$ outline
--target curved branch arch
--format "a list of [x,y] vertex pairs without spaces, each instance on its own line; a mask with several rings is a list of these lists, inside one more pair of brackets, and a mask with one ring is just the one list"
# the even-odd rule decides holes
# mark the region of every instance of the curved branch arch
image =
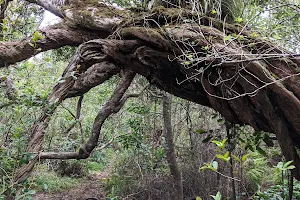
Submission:
[[[55,106],[56,99],[62,101],[66,98],[81,95],[123,70],[141,74],[159,88],[182,98],[210,107],[218,111],[230,122],[240,124],[247,124],[258,130],[262,130],[275,133],[283,152],[287,160],[293,160],[296,167],[293,171],[293,175],[300,180],[300,160],[296,150],[300,148],[300,80],[299,74],[300,64],[299,55],[283,50],[276,45],[253,36],[252,32],[238,25],[230,25],[212,18],[201,16],[184,9],[167,8],[158,8],[148,12],[137,13],[126,10],[122,11],[99,2],[89,1],[84,4],[76,0],[82,7],[76,7],[68,1],[56,1],[31,0],[38,4],[69,21],[77,29],[72,29],[75,35],[83,32],[92,33],[91,37],[75,39],[64,43],[68,37],[64,34],[57,37],[62,39],[62,43],[57,43],[49,48],[56,48],[70,43],[75,44],[82,43],[63,74],[65,82],[57,84],[48,99]],[[42,114],[40,120],[33,125],[31,141],[28,146],[28,152],[41,152],[41,143],[45,129],[50,118]],[[1,66],[22,60],[33,55],[32,53],[14,60],[9,56],[9,52],[0,51]],[[17,182],[26,177],[36,161],[35,158],[29,165],[20,170],[20,175],[16,177]],[[49,44],[55,43],[55,40],[50,40],[46,38],[39,41],[42,45],[43,41]],[[19,55],[29,50],[21,48],[16,50]],[[229,41],[223,38],[235,34]],[[2,43],[0,47],[4,48],[10,43]],[[76,81],[71,75],[77,76]]]

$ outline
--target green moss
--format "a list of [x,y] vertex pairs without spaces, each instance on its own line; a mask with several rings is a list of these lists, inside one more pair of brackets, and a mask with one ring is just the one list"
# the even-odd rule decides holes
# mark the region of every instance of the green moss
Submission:
[[127,28],[123,28],[120,32],[120,35],[125,38],[135,37],[147,42],[151,44],[155,44],[157,46],[162,48],[167,49],[171,48],[171,46],[168,40],[167,40],[161,35],[164,35],[164,32],[160,29],[149,28],[141,27],[125,27]]
[[151,12],[153,13],[157,13],[160,14],[162,13],[167,9],[163,6],[156,6],[158,7],[154,7]]
[[[83,19],[87,18],[89,19],[84,21],[91,21],[95,17],[111,18],[116,16],[123,17],[129,17],[129,12],[126,10],[122,10],[116,9],[112,7],[107,6],[104,4],[94,0],[90,0],[88,1],[84,1],[84,3],[79,3],[80,5],[73,3],[71,5],[67,6],[64,7],[64,10],[69,9],[71,9],[74,14],[74,18],[75,16],[78,19]],[[82,8],[80,9],[77,8]]]

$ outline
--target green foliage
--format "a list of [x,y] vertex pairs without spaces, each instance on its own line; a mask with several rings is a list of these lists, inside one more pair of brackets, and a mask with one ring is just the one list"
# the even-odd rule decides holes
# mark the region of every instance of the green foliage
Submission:
[[300,38],[296,35],[299,35],[298,29],[295,29],[295,27],[299,26],[299,19],[300,15],[298,10],[296,9],[299,5],[299,2],[295,1],[286,0],[278,1],[266,1],[250,0],[246,6],[243,13],[243,19],[247,19],[247,24],[252,27],[252,29],[258,30],[259,34],[271,40],[275,41],[286,48],[296,50],[298,47],[294,44],[298,44]]
[[76,50],[76,47],[70,46],[65,46],[54,50],[50,53],[45,52],[47,53],[46,54],[50,60],[48,60],[54,62],[69,61],[74,54]]
[[86,168],[91,171],[103,171],[105,167],[106,166],[102,163],[90,161],[88,161],[87,164]]
[[218,191],[216,195],[211,195],[211,197],[215,200],[221,200],[222,198],[220,191],[219,193]]
[[276,166],[274,166],[275,175],[275,179],[276,183],[282,183],[282,181],[284,178],[283,176],[289,172],[289,170],[291,170],[295,168],[294,164],[293,166],[292,163],[294,161],[288,161],[286,162],[278,162]]
[[229,153],[229,151],[227,151],[224,155],[218,154],[216,154],[216,157],[227,162],[230,160]]
[[2,190],[0,194],[0,200],[5,200],[8,194],[11,195],[15,195],[15,199],[22,200],[20,199],[28,200],[32,200],[32,194],[33,196],[36,192],[35,190],[31,189],[31,184],[26,178],[26,180],[22,182],[23,183],[17,186],[18,187],[13,188],[12,185],[7,186],[6,187],[4,183],[2,186]]
[[216,140],[212,140],[211,142],[217,145],[218,148],[224,149],[226,145],[227,139],[228,138],[225,139],[220,142]]
[[[21,165],[24,163],[27,163],[29,159],[31,159],[32,154],[22,153],[21,152],[22,149],[18,145],[16,146],[20,148],[18,149],[14,149],[14,151],[9,150],[0,148],[0,176],[2,177],[0,180],[1,189],[0,192],[0,197],[5,197],[5,194],[11,193],[15,193],[15,189],[11,188],[12,184],[12,179],[14,171]],[[33,192],[29,189],[29,187],[28,180],[23,183],[24,188],[22,190],[20,195],[25,198],[26,197],[31,195],[29,194]],[[20,138],[18,137],[17,141],[20,142]]]
[[257,185],[263,184],[262,183],[264,180],[265,182],[267,178],[266,177],[267,167],[266,169],[267,163],[267,159],[259,154],[255,153],[251,153],[250,155],[251,159],[248,159],[244,164],[244,168],[247,176],[251,181]]
[[148,129],[148,125],[145,123],[144,118],[143,116],[148,114],[150,110],[149,106],[136,104],[136,102],[129,102],[127,106],[126,105],[126,109],[133,117],[126,119],[125,124],[128,130],[125,134],[121,135],[117,140],[126,149],[132,148],[138,150],[136,149],[144,148],[143,141],[146,139],[144,134],[143,133]]
[[200,166],[199,171],[207,169],[214,171],[217,171],[218,167],[218,162],[216,161],[211,162],[213,163],[209,163],[203,164],[205,165],[201,167]]
[[[285,186],[279,185],[272,185],[262,192],[260,188],[254,197],[254,199],[259,200],[283,200],[287,198],[288,196],[288,188],[285,184]],[[296,181],[294,184],[293,197],[293,199],[300,199],[300,185],[299,181]]]
[[[173,116],[176,139],[176,147],[179,164],[184,165],[184,161],[193,162],[188,158],[193,157],[195,152],[187,150],[191,142],[197,143],[193,146],[202,150],[215,145],[217,149],[206,154],[201,152],[199,157],[209,157],[204,165],[199,170],[211,170],[215,173],[233,167],[234,172],[238,171],[243,179],[249,179],[251,184],[264,186],[256,193],[256,198],[267,199],[281,199],[282,191],[287,195],[286,181],[282,181],[289,170],[294,168],[291,162],[280,162],[272,169],[268,160],[274,156],[281,156],[279,150],[267,148],[274,146],[274,138],[272,134],[260,131],[254,131],[246,127],[235,126],[237,134],[229,140],[224,138],[224,133],[216,130],[223,125],[223,119],[211,116],[210,118],[200,117],[200,114],[209,115],[199,109],[193,112],[189,111],[181,105],[187,103],[179,99],[174,102],[179,105]],[[130,190],[129,186],[139,186],[138,182],[144,174],[156,173],[169,174],[166,166],[164,142],[163,136],[156,144],[152,141],[153,133],[161,128],[160,105],[154,108],[152,100],[156,98],[148,94],[139,100],[130,100],[122,111],[106,121],[101,132],[100,143],[104,143],[116,135],[122,135],[115,141],[123,147],[118,149],[118,153],[100,152],[94,152],[91,158],[86,161],[73,161],[81,166],[74,171],[102,171],[110,161],[111,157],[116,156],[118,160],[114,166],[114,173],[107,181],[108,199],[122,199],[118,195]],[[0,198],[4,199],[4,193],[13,192],[11,188],[13,172],[21,165],[29,162],[33,155],[26,153],[26,144],[29,134],[29,127],[37,118],[41,108],[48,104],[47,97],[55,82],[64,82],[59,76],[77,48],[68,46],[59,49],[43,53],[27,61],[21,62],[15,66],[16,103],[0,110],[0,131],[6,139],[0,140],[1,144],[7,144],[8,150],[0,148],[0,166],[1,185]],[[299,30],[295,28],[299,26],[300,18],[299,11],[293,6],[279,6],[290,1],[273,1],[251,0],[244,4],[245,1],[235,0],[215,1],[202,1],[202,9],[210,16],[233,22],[238,26],[242,26],[246,29],[250,28],[256,32],[251,33],[250,38],[267,37],[284,45],[289,49],[299,49]],[[77,101],[73,99],[66,100],[63,106],[59,107],[54,115],[46,134],[44,149],[48,151],[77,151],[81,144],[81,140],[86,139],[90,134],[94,118],[101,107],[110,96],[118,79],[114,77],[103,84],[99,87],[91,89],[85,96],[81,119],[75,119],[65,107],[75,114]],[[38,41],[44,38],[43,32],[36,31],[44,10],[39,7],[24,1],[15,0],[11,2],[6,14],[6,18],[2,22],[3,33],[0,41],[12,41],[32,35],[30,44],[39,53]],[[45,171],[41,172],[37,171],[38,175],[29,182],[25,180],[21,194],[16,198],[29,200],[36,190],[54,192],[65,190],[81,183],[82,179],[66,177],[61,177],[54,173]],[[189,52],[182,61],[183,65],[190,67],[200,58],[196,53]],[[129,7],[146,6],[139,1],[130,2],[126,0],[112,0],[111,3],[115,3],[123,7]],[[249,38],[238,34],[224,33],[224,41],[236,40],[241,43]],[[300,199],[300,184],[296,181],[294,196]],[[78,124],[68,133],[63,132],[75,122],[81,122],[82,131]],[[213,49],[212,45],[205,45],[200,48],[204,53]],[[186,125],[192,129],[194,125],[201,128],[193,132],[186,129]],[[206,131],[206,120],[204,124],[199,123],[200,118],[210,121]],[[1,93],[0,100],[4,102],[8,100],[6,96]],[[219,192],[212,198],[221,200],[221,193]],[[136,83],[144,83],[141,79],[136,79]],[[172,26],[166,22],[165,28]],[[193,22],[190,18],[184,22]],[[250,48],[256,45],[250,42]],[[186,109],[187,114],[181,114]],[[56,167],[52,162],[50,167]],[[210,176],[211,182],[215,176]],[[204,144],[196,142],[202,140]],[[4,74],[8,72],[1,70]],[[233,166],[229,162],[233,161]]]
[[29,43],[29,45],[33,47],[35,50],[35,51],[39,52],[37,51],[41,51],[41,49],[35,49],[37,48],[37,44],[38,40],[43,39],[46,37],[38,31],[35,31],[32,37],[32,42],[34,43]]
[[25,1],[17,0],[10,2],[9,6],[6,11],[6,15],[3,21],[2,26],[2,33],[3,37],[0,40],[5,41],[10,41],[24,38],[28,33],[31,34],[33,33],[33,30],[36,30],[39,22],[42,20],[42,15],[44,11],[42,8],[34,4],[31,4]]
[[119,198],[115,195],[122,193],[121,192],[125,190],[123,189],[128,187],[127,186],[126,184],[130,184],[132,177],[128,176],[124,176],[114,173],[108,180],[106,186],[106,190],[109,191],[108,197],[112,199],[117,199]]
[[67,190],[82,183],[84,179],[80,178],[74,178],[63,176],[59,176],[55,173],[50,171],[50,172],[43,171],[42,173],[41,173],[37,176],[33,178],[34,180],[35,185],[36,189],[40,191],[53,192],[59,192]]
[[289,161],[285,163],[283,162],[279,162],[276,167],[275,170],[276,173],[280,173],[282,171],[287,171],[293,169],[295,169],[295,166],[293,165],[291,165],[293,161]]

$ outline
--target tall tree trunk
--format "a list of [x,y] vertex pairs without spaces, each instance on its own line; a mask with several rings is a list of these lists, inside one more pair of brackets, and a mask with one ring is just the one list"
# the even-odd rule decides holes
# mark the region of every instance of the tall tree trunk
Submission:
[[182,200],[183,198],[183,189],[181,177],[181,172],[176,161],[176,157],[173,140],[173,136],[171,120],[171,95],[166,93],[165,93],[163,97],[163,115],[164,127],[164,131],[166,142],[166,155],[171,174],[173,178],[175,190],[176,190],[176,200]]
[[234,136],[235,134],[235,130],[234,125],[226,121],[225,123],[226,127],[228,142],[228,148],[230,160],[229,159],[230,165],[230,174],[231,178],[230,182],[232,191],[231,200],[236,200],[236,196],[235,181],[233,178],[234,177],[233,173],[234,169],[232,156],[232,152],[234,148],[234,147],[231,140]]
[[[232,177],[231,181],[232,195],[230,199],[232,200],[236,200],[236,193],[235,184],[235,180],[232,178],[234,177],[233,172],[233,161],[234,160],[230,159],[230,176]],[[229,155],[231,158],[231,152],[230,150]]]

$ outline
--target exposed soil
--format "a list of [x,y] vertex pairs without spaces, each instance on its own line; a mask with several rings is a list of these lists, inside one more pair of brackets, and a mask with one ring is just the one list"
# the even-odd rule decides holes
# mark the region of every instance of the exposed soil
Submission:
[[85,182],[67,191],[55,193],[50,193],[40,192],[36,194],[33,198],[33,200],[104,200],[106,199],[103,182],[102,184],[101,182],[101,178],[103,178],[103,174],[100,174],[96,175],[90,176],[90,179],[85,181]]

